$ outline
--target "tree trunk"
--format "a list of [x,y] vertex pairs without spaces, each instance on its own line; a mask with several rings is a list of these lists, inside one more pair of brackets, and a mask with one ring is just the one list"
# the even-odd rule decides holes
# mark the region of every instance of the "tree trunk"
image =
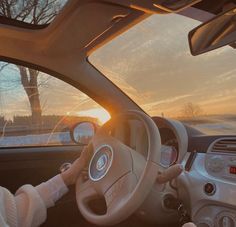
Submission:
[[[60,11],[64,5],[66,1],[48,0],[43,1],[33,0],[25,0],[21,1],[17,0],[0,0],[0,16],[2,16],[26,22],[26,21],[32,24],[45,24],[50,23],[53,19]],[[37,78],[39,72],[36,70],[29,69],[25,67],[21,66],[17,66],[20,72],[21,82],[28,97],[30,105],[32,117],[32,125],[41,126],[42,122],[42,112],[40,100],[40,94],[39,94]],[[0,71],[4,68],[0,67]]]
[[42,111],[41,107],[40,98],[38,87],[38,80],[37,82],[38,75],[38,71],[32,69],[28,69],[22,66],[18,66],[19,70],[20,70],[21,82],[28,97],[29,102],[30,104],[32,120],[32,126],[39,128],[42,124]]
[[33,89],[32,90],[32,94],[29,96],[28,96],[30,104],[31,111],[32,117],[32,125],[35,126],[39,126],[37,127],[41,126],[42,122],[42,113],[41,108],[40,99],[37,87]]

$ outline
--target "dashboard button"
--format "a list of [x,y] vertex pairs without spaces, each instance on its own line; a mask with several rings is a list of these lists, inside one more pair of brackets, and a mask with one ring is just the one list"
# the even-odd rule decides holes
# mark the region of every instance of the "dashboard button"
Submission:
[[209,159],[207,165],[208,169],[212,172],[216,173],[220,172],[224,169],[225,163],[224,165],[224,160],[219,157],[213,157]]
[[230,157],[230,162],[235,163],[236,163],[236,157]]
[[204,186],[204,190],[206,194],[210,196],[215,194],[216,190],[216,188],[215,184],[208,182],[210,183],[206,183]]

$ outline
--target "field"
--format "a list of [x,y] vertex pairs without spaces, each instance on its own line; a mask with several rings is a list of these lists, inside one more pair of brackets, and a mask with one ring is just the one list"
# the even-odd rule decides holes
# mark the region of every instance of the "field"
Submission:
[[5,136],[0,138],[0,146],[2,147],[21,146],[25,146],[44,145],[67,145],[72,143],[69,132],[57,132],[53,133],[48,133],[35,135],[13,136]]
[[[31,133],[27,132],[25,134],[21,133],[17,135],[11,134],[13,135],[2,135],[0,138],[0,146],[3,147],[17,146],[52,145],[65,145],[74,144],[71,139],[69,129],[61,131],[56,131],[51,133],[49,132],[45,132],[38,134]],[[211,116],[205,116],[185,119],[181,118],[177,119],[178,120],[197,129],[206,134],[211,135],[236,135],[236,115],[213,115]]]
[[235,135],[236,133],[236,115],[213,115],[209,116],[206,116],[198,117],[190,119],[177,119],[184,123],[189,125],[199,130],[204,133],[211,135]]
[[[42,117],[42,124],[40,127],[31,124],[31,116],[15,116],[12,121],[8,121],[3,118],[5,117],[0,117],[0,147],[23,146],[53,145],[64,145],[75,144],[72,140],[70,136],[70,129],[75,125],[80,122],[87,122],[85,121],[93,122],[98,125],[98,119],[90,117],[66,116],[46,115]],[[89,135],[85,130],[82,136],[81,134],[80,137],[86,137]]]

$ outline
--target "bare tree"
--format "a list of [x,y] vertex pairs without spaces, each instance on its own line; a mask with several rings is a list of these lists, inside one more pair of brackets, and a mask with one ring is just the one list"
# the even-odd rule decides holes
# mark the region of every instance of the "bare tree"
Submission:
[[28,68],[22,66],[18,66],[21,77],[21,83],[23,86],[27,95],[30,105],[32,116],[32,124],[35,125],[41,125],[42,117],[42,112],[41,108],[40,97],[38,87],[38,77],[39,71],[38,71]]
[[184,116],[184,117],[191,118],[195,118],[200,115],[202,114],[202,110],[199,105],[191,103],[190,101],[189,103],[185,104],[182,111]]
[[[9,18],[18,20],[32,24],[37,25],[50,23],[52,20],[59,12],[65,3],[65,0],[0,0],[0,16],[4,16]],[[39,71],[28,68],[21,66],[17,66],[20,76],[21,80],[20,80],[28,97],[30,105],[32,116],[32,125],[41,125],[42,117],[42,110],[40,101],[39,86],[38,79]],[[7,65],[3,65],[0,69],[1,70]]]

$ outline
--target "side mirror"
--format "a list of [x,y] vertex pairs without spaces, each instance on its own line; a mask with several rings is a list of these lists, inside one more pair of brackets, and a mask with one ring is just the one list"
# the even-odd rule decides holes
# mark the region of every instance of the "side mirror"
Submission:
[[177,12],[182,10],[186,8],[196,4],[197,3],[201,2],[201,0],[156,0],[158,1],[154,1],[154,5],[159,8],[165,11],[170,12]]
[[232,45],[233,47],[236,41],[236,8],[234,8],[215,17],[209,21],[203,24],[192,30],[189,34],[189,43],[191,52],[194,56],[228,45]]
[[80,122],[73,127],[70,132],[71,138],[76,144],[83,145],[88,145],[91,139],[92,139],[95,134],[97,127],[94,123],[90,122]]

